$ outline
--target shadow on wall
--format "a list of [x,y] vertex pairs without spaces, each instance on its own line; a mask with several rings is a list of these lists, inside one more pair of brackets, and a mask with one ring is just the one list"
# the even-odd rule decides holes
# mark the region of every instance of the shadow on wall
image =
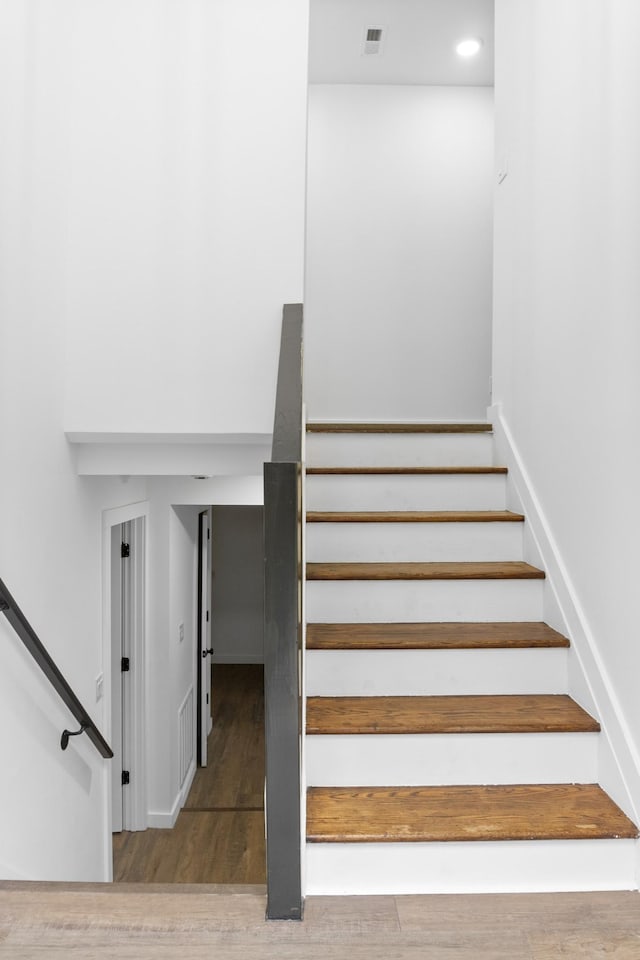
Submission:
[[263,639],[264,604],[263,569],[263,506],[214,506],[212,529],[212,641],[214,649],[213,663],[264,663]]

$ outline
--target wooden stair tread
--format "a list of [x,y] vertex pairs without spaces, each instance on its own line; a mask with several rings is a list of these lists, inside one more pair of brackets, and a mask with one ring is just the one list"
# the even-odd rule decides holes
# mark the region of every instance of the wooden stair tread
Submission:
[[462,696],[332,697],[307,697],[306,733],[314,735],[367,734],[436,734],[483,733],[597,732],[601,729],[599,723],[567,695],[466,695]]
[[423,434],[464,433],[484,433],[492,431],[492,425],[488,423],[414,423],[372,422],[308,422],[305,429],[310,433],[365,433],[396,434],[419,433]]
[[382,649],[476,649],[550,647],[569,647],[569,640],[546,624],[539,622],[452,622],[428,623],[307,623],[306,649]]
[[347,467],[343,466],[317,466],[315,467],[306,467],[306,475],[444,475],[503,475],[508,473],[507,467],[501,466],[368,466]]
[[527,563],[519,561],[493,562],[345,562],[339,563],[311,562],[306,565],[306,580],[483,580],[506,579],[544,579],[545,572]]
[[312,787],[307,793],[307,839],[311,842],[412,842],[637,838],[638,829],[597,784],[534,784],[495,786],[372,787]]
[[524,522],[524,515],[505,510],[459,511],[405,511],[308,511],[306,515],[306,522],[325,523],[410,523],[437,523],[498,522]]

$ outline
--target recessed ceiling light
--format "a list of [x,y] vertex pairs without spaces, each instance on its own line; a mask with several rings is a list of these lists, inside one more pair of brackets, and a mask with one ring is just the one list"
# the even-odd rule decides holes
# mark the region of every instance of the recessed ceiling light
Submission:
[[466,38],[457,43],[456,47],[456,51],[458,55],[465,58],[475,56],[480,50],[482,46],[482,41],[477,38]]

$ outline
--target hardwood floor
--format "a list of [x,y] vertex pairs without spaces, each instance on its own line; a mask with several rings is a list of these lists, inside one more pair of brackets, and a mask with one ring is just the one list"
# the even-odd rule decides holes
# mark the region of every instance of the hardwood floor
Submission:
[[521,894],[460,896],[351,897],[308,898],[303,922],[264,922],[265,897],[246,888],[236,887],[237,892],[211,887],[32,884],[0,883],[0,957],[9,960],[194,960],[268,960],[406,960],[636,960],[640,955],[640,894],[633,892]]
[[497,696],[477,695],[449,696],[344,697],[308,697],[306,727],[307,735],[373,734],[476,733],[599,732],[600,724],[567,695],[505,695]]
[[414,434],[418,433],[437,434],[492,433],[492,425],[488,423],[438,423],[397,423],[386,422],[382,423],[366,422],[353,423],[339,422],[319,422],[309,421],[306,426],[307,433],[337,433]]
[[198,768],[185,806],[172,830],[156,829],[114,834],[114,882],[176,883],[261,884],[266,880],[263,799],[264,777],[264,718],[263,669],[261,665],[219,665],[214,665],[212,696],[214,724],[208,742],[209,762],[207,768]]
[[507,561],[501,562],[311,562],[306,564],[306,580],[469,580],[516,579],[545,579],[545,572],[523,561]]
[[569,640],[544,623],[530,622],[486,622],[480,623],[462,622],[440,623],[308,623],[306,649],[468,649],[558,647],[569,647]]
[[514,785],[490,785],[411,787],[310,787],[307,792],[307,841],[325,843],[442,842],[531,840],[573,840],[638,837],[638,829],[597,784],[518,784]]
[[306,475],[494,475],[507,474],[507,468],[502,466],[449,466],[445,467],[437,466],[414,467],[380,466],[370,466],[366,467],[306,467]]
[[511,511],[489,510],[428,511],[404,510],[388,510],[386,511],[306,511],[306,523],[496,523],[509,522],[522,523],[525,516]]

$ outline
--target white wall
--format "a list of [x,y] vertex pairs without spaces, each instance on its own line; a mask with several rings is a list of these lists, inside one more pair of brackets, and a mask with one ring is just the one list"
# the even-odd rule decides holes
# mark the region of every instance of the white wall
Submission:
[[[145,480],[79,478],[64,431],[270,432],[282,302],[301,298],[306,77],[306,3],[276,0],[267,5],[239,0],[5,0],[0,6],[0,233],[2,346],[0,352],[0,573],[87,708],[104,729],[106,700],[96,703],[96,678],[102,670],[101,510],[146,499]],[[33,879],[104,880],[109,875],[109,845],[104,828],[108,806],[106,765],[85,737],[72,740],[66,753],[59,749],[60,732],[72,722],[0,615],[0,761],[3,765],[0,810],[0,876]],[[169,650],[169,503],[201,503],[194,494],[196,481],[183,479],[159,515],[152,504],[149,515],[149,634],[163,655]],[[153,721],[180,695],[168,671],[150,691],[150,725],[155,750],[176,750]],[[261,502],[260,477],[220,480],[219,497]],[[149,797],[170,803],[173,766],[164,774],[151,762]],[[189,551],[177,518],[173,536],[179,557]],[[199,487],[205,503],[215,502],[216,480]],[[172,598],[174,617],[187,594],[185,583]]]
[[636,509],[640,447],[638,443],[640,328],[637,309],[640,302],[640,113],[638,105],[640,70],[635,41],[640,32],[640,6],[621,0],[496,0],[496,98],[497,164],[508,163],[509,175],[496,190],[495,237],[494,400],[526,471],[571,596],[580,656],[591,669],[589,680],[638,810],[640,806],[640,698],[640,645],[636,641],[638,551],[640,515]]
[[264,663],[263,631],[264,627],[264,578],[263,511],[262,506],[220,506],[213,509],[212,539],[213,592],[212,597],[212,643],[215,651],[212,662],[241,663]]
[[[6,2],[0,8],[0,128],[3,142],[0,151],[0,315],[2,319],[2,346],[0,353],[0,574],[87,709],[104,731],[106,700],[96,703],[95,677],[107,666],[102,662],[101,581],[101,509],[145,498],[144,481],[79,479],[75,474],[73,458],[63,434],[65,269],[62,239],[65,228],[65,194],[54,187],[65,177],[66,156],[53,148],[66,128],[56,89],[63,66],[38,16],[39,4]],[[86,737],[73,739],[65,753],[59,749],[61,731],[76,725],[4,619],[0,616],[0,762],[3,768],[0,807],[0,875],[36,879],[103,879],[107,876],[103,824],[106,814],[106,764]]]
[[302,300],[306,110],[307,2],[301,0],[63,0],[57,4],[36,3],[37,19],[66,64],[64,95],[69,127],[56,138],[67,162],[68,384],[65,425],[69,431],[180,432],[271,432],[282,304]]
[[492,88],[343,85],[314,85],[310,87],[309,120],[307,254],[305,302],[305,366],[307,411],[311,419],[484,419],[490,391],[493,96]]

